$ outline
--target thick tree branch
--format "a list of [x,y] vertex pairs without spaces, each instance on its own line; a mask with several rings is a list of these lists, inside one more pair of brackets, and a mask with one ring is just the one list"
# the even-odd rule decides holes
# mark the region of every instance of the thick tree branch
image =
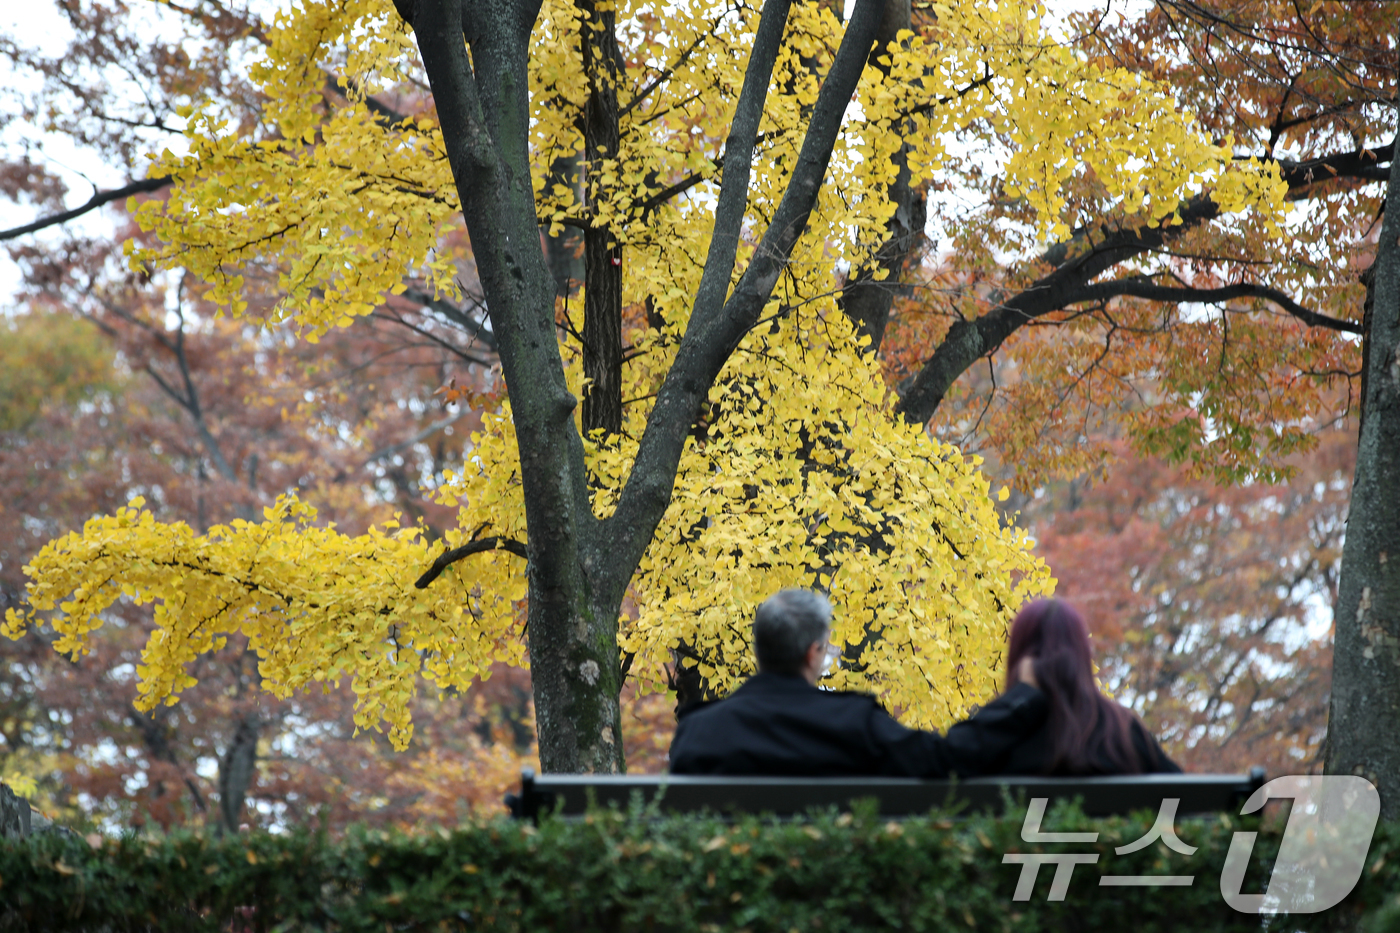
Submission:
[[694,314],[706,319],[720,312],[730,287],[743,220],[746,213],[753,154],[757,144],[758,129],[766,102],[769,81],[780,48],[790,6],[786,0],[764,7],[724,152],[726,169],[716,207],[712,238],[696,297]]
[[1243,283],[1211,289],[1184,287],[1162,286],[1143,279],[1125,279],[1087,285],[1066,304],[1099,301],[1121,296],[1133,297],[1166,302],[1197,302],[1213,304],[1245,297],[1263,298],[1276,304],[1286,312],[1310,326],[1357,334],[1363,333],[1361,324],[1332,317],[1303,307],[1282,291],[1268,286]]
[[883,12],[884,0],[859,0],[816,101],[795,169],[770,224],[731,296],[725,301],[746,206],[750,164],[773,64],[787,15],[787,4],[771,0],[765,4],[725,154],[726,166],[717,207],[713,240],[691,317],[677,357],[660,390],[633,467],[614,515],[604,522],[604,534],[625,557],[616,566],[630,576],[668,504],[679,459],[696,413],[725,362],[757,320],[810,217],[846,110],[874,43]]
[[1388,181],[1390,171],[1391,153],[1394,149],[1394,141],[1373,149],[1364,147],[1315,159],[1298,161],[1282,159],[1277,160],[1282,178],[1289,185],[1290,193],[1313,184],[1336,178],[1345,178],[1369,181]]
[[[1052,267],[1052,271],[981,318],[956,322],[916,376],[902,385],[899,409],[911,423],[927,423],[951,386],[977,360],[995,351],[1016,329],[1033,320],[1076,303],[1112,295],[1086,291],[1093,280],[1116,265],[1162,246],[1219,215],[1219,208],[1208,195],[1199,195],[1181,205],[1179,224],[1123,230],[1078,230],[1070,240],[1053,245],[1040,258],[1040,262]],[[1308,161],[1277,160],[1291,198],[1301,197],[1309,186],[1336,177],[1366,181],[1389,179],[1392,143],[1376,150],[1364,147]],[[1312,325],[1356,334],[1356,325],[1313,312],[1295,303],[1280,291],[1252,285],[1258,291],[1236,293],[1230,297],[1255,296],[1277,301],[1287,312]],[[1199,298],[1163,298],[1159,300],[1211,300]],[[1091,233],[1101,237],[1092,242]],[[1151,297],[1145,291],[1137,297]]]
[[584,269],[585,283],[582,351],[584,375],[589,384],[582,405],[582,427],[585,433],[600,429],[609,435],[619,433],[622,424],[621,363],[622,358],[623,250],[598,212],[609,193],[601,166],[619,153],[621,140],[618,88],[626,73],[616,39],[616,14],[611,5],[593,0],[577,0],[583,68],[588,90],[581,121],[584,143],[585,184],[583,205],[588,224],[584,232]]
[[921,424],[929,420],[951,386],[975,361],[993,352],[1022,325],[1067,306],[1087,284],[1117,264],[1161,246],[1180,232],[1218,216],[1219,208],[1210,197],[1198,196],[1179,207],[1180,225],[1104,231],[1098,242],[1091,242],[1087,231],[1079,231],[1073,240],[1054,245],[1043,254],[1040,261],[1053,267],[1053,271],[979,318],[956,322],[913,380],[904,387],[898,408],[909,422]]
[[441,0],[405,0],[431,88],[512,404],[528,535],[529,599],[527,614],[530,660],[541,759],[549,770],[615,772],[623,766],[618,698],[617,618],[626,583],[618,586],[604,567],[626,558],[596,534],[582,440],[574,419],[579,400],[568,389],[556,328],[554,281],[542,247],[532,180],[533,161],[529,146],[531,29],[539,10],[539,0],[469,0]]
[[528,550],[525,544],[502,536],[489,536],[446,551],[437,558],[431,566],[414,584],[417,589],[425,589],[441,575],[448,566],[471,555],[493,550],[504,550],[528,561]]
[[102,192],[97,192],[86,202],[78,207],[42,218],[27,224],[0,232],[0,241],[14,239],[53,226],[60,225],[113,202],[121,200],[136,194],[157,191],[171,184],[174,179],[170,176],[157,176],[129,184],[120,188]]
[[[865,353],[878,354],[884,336],[894,297],[901,289],[905,266],[915,254],[922,237],[926,219],[926,207],[922,197],[911,189],[911,176],[907,160],[910,144],[906,141],[892,157],[892,164],[898,171],[886,194],[895,209],[886,224],[886,238],[866,266],[852,269],[838,300],[839,307],[856,324],[859,334],[869,338]],[[908,0],[889,0],[872,56],[872,64],[887,76],[890,72],[889,57],[881,63],[880,51],[897,42],[900,33],[910,28],[912,11]],[[906,140],[912,127],[907,120],[897,126]]]

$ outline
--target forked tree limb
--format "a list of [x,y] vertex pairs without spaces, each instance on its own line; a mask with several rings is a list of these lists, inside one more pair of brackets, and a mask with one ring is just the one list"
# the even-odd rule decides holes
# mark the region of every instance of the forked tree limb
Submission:
[[[1113,267],[1161,248],[1221,214],[1219,207],[1209,195],[1201,194],[1181,204],[1174,224],[1115,230],[1106,226],[1076,230],[1072,238],[1049,247],[1039,258],[1051,271],[980,318],[955,322],[942,342],[928,356],[919,372],[900,386],[899,410],[909,423],[927,423],[954,382],[978,360],[998,349],[1021,326],[1077,303],[1128,294],[1122,281],[1090,284]],[[1335,177],[1364,181],[1389,179],[1390,148],[1364,148],[1299,162],[1278,159],[1281,175],[1289,187],[1289,197],[1298,197],[1310,185]],[[1137,297],[1168,301],[1216,301],[1249,295],[1274,301],[1295,317],[1311,325],[1358,334],[1360,326],[1306,309],[1280,291],[1266,286],[1230,286],[1239,290],[1225,298],[1194,298],[1194,291],[1177,298],[1168,297],[1170,289],[1144,282],[1133,287]]]
[[[616,563],[617,580],[624,584],[640,560],[670,500],[679,458],[697,411],[726,361],[757,321],[813,211],[846,110],[874,43],[884,8],[880,0],[858,0],[846,32],[819,91],[795,167],[781,199],[745,271],[727,298],[739,233],[746,210],[749,171],[766,89],[750,91],[752,82],[747,75],[733,121],[721,191],[716,203],[714,234],[689,324],[676,358],[661,387],[631,471],[614,514],[603,523],[605,533],[623,558]],[[771,30],[780,42],[783,21],[768,22],[775,0],[765,3],[749,67],[762,59],[771,74]]]

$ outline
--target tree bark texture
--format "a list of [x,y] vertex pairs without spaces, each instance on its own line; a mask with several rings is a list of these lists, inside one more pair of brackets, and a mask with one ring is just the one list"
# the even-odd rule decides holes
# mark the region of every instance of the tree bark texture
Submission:
[[616,14],[611,3],[601,10],[596,0],[579,0],[582,56],[589,92],[583,114],[586,213],[589,223],[584,235],[585,307],[582,339],[584,376],[591,382],[584,395],[582,417],[585,432],[601,429],[610,435],[622,430],[621,370],[622,366],[622,250],[612,231],[597,218],[597,205],[606,198],[599,171],[605,159],[618,157],[620,145],[620,121],[617,90],[623,66],[616,41]]
[[15,794],[8,785],[0,784],[0,839],[9,838],[14,839],[22,838],[31,834],[31,809],[28,800]]
[[1380,790],[1383,819],[1400,818],[1400,208],[1400,177],[1393,173],[1388,183],[1387,204],[1368,294],[1371,306],[1361,427],[1336,610],[1333,678],[1326,766],[1329,773],[1362,775]]
[[[580,231],[575,226],[565,226],[557,236],[550,235],[546,227],[544,231],[546,258],[554,279],[557,296],[567,298],[582,285],[584,278],[581,250],[582,245]],[[556,185],[564,185],[577,190],[582,161],[577,154],[569,157],[557,159],[551,164],[547,185],[552,189]]]
[[622,766],[618,701],[621,684],[615,633],[623,588],[597,585],[593,579],[607,557],[595,548],[596,526],[585,481],[582,443],[572,417],[579,401],[567,390],[555,328],[555,284],[541,246],[530,176],[528,74],[529,35],[540,5],[524,0],[418,0],[408,10],[431,85],[499,351],[518,436],[528,535],[529,645],[542,762],[548,771],[618,771]]
[[528,74],[530,32],[540,6],[532,0],[395,0],[400,15],[413,27],[431,87],[501,360],[517,433],[528,536],[528,637],[542,766],[553,772],[610,772],[623,768],[618,699],[623,677],[617,643],[617,624],[624,592],[670,500],[680,456],[698,410],[723,365],[758,318],[814,206],[842,120],[875,39],[885,0],[859,0],[843,41],[818,95],[796,167],[753,260],[729,295],[759,123],[791,0],[765,2],[725,150],[723,175],[709,255],[677,361],[663,382],[617,508],[605,522],[592,515],[582,444],[572,413],[579,402],[567,390],[555,327],[555,284],[541,244],[530,176]]

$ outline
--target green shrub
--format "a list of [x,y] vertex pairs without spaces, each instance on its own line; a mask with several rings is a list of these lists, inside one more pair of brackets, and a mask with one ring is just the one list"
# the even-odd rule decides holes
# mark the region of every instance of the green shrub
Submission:
[[[596,812],[578,821],[548,819],[538,827],[502,820],[411,835],[358,830],[336,840],[305,831],[214,839],[186,833],[158,839],[44,835],[0,843],[0,930],[365,930],[771,931],[958,930],[995,931],[1129,931],[1322,930],[1363,921],[1376,930],[1400,918],[1396,824],[1378,828],[1362,880],[1346,902],[1326,914],[1265,922],[1229,909],[1219,893],[1219,875],[1234,830],[1260,830],[1245,891],[1262,889],[1279,836],[1251,816],[1177,820],[1178,836],[1199,851],[1182,856],[1158,844],[1121,857],[1112,848],[1143,836],[1155,815],[1089,820],[1075,808],[1057,808],[1045,822],[1047,829],[1099,831],[1095,844],[1029,845],[1020,840],[1021,817],[952,819],[939,814],[893,823],[858,809],[855,814],[820,813],[799,821],[658,818],[642,813]],[[1099,863],[1076,866],[1065,901],[1046,901],[1053,866],[1043,867],[1030,902],[1012,902],[1020,865],[1001,863],[1005,852],[1098,852]],[[1190,888],[1098,887],[1100,875],[1194,874]]]

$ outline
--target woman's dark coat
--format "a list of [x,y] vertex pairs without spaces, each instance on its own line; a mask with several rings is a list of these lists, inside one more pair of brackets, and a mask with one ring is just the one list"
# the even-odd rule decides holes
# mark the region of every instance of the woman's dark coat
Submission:
[[1052,775],[1056,776],[1137,773],[1181,773],[1182,769],[1166,755],[1157,742],[1137,717],[1133,716],[1129,727],[1131,742],[1139,767],[1130,769],[1115,761],[1102,750],[1106,720],[1101,718],[1094,735],[1090,737],[1089,747],[1099,750],[1090,756],[1087,768],[1071,769],[1063,766],[1052,767],[1053,748],[1051,727],[1048,720],[1022,743],[1015,747],[1001,767],[1000,773],[1016,775]]

